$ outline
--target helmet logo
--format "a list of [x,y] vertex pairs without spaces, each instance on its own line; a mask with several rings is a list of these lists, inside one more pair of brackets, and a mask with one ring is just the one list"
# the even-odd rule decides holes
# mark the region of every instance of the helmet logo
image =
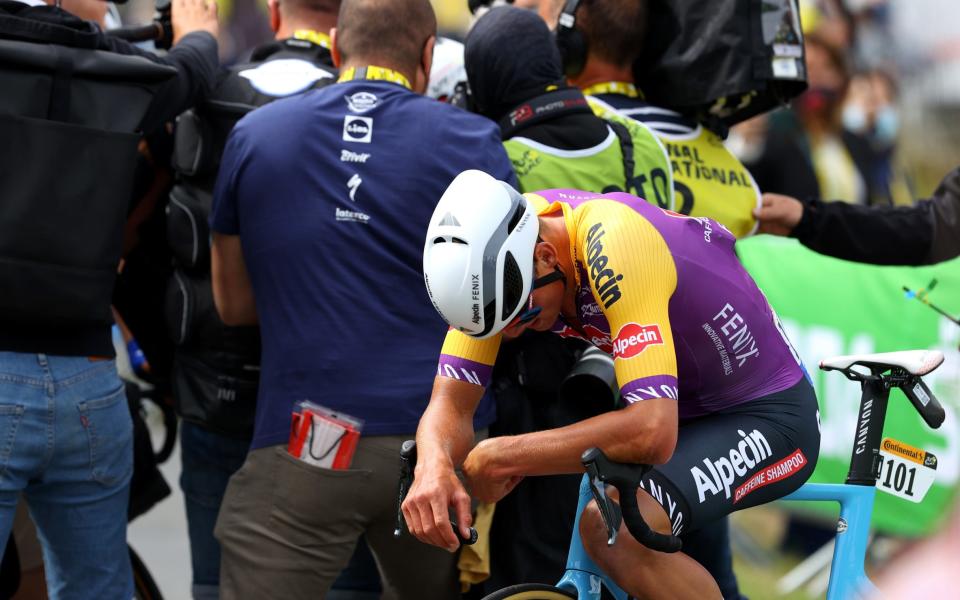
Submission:
[[471,284],[471,298],[473,302],[472,309],[473,315],[471,321],[476,325],[480,325],[480,278],[479,274],[471,274],[472,281]]

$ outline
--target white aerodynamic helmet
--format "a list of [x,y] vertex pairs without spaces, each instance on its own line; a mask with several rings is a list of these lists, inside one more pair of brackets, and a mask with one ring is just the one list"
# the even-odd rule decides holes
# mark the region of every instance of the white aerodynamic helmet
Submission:
[[539,221],[535,210],[528,200],[509,185],[479,170],[467,170],[458,175],[447,188],[436,207],[428,228],[424,251],[424,277],[427,290],[435,308],[451,326],[473,337],[487,338],[501,331],[519,314],[531,292],[534,276],[533,255],[539,232]]

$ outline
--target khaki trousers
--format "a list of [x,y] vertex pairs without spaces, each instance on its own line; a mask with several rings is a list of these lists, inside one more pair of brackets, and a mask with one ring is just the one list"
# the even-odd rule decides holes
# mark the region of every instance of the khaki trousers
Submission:
[[459,598],[457,555],[420,542],[407,532],[395,539],[400,444],[411,435],[360,437],[350,470],[331,470],[307,464],[287,454],[285,445],[252,450],[242,468],[230,479],[214,533],[222,546],[220,596],[224,600],[272,599],[323,599],[341,570],[347,565],[360,535],[365,534],[379,568],[384,589],[383,599],[412,600],[442,600]]

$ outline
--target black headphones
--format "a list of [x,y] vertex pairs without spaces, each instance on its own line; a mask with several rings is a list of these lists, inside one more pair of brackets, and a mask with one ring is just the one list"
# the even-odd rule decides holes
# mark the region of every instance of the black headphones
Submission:
[[587,55],[587,40],[576,27],[576,12],[582,0],[566,0],[564,7],[560,15],[555,31],[555,40],[560,53],[565,74],[568,78],[576,76],[583,70]]

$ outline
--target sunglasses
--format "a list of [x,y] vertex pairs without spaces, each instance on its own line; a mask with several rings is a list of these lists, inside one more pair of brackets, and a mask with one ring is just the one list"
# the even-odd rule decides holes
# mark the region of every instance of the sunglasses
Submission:
[[545,286],[558,280],[562,280],[566,287],[566,279],[559,267],[555,266],[554,271],[533,281],[530,294],[526,302],[527,308],[518,317],[516,323],[518,325],[526,324],[535,319],[541,313],[542,307],[534,306],[532,295],[535,290]]

